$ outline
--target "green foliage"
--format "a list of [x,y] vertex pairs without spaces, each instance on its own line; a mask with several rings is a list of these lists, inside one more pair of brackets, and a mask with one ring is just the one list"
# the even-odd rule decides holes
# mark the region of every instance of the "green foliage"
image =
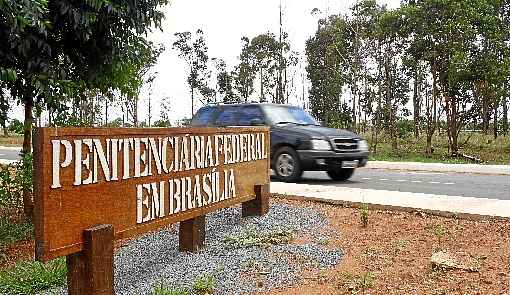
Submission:
[[216,279],[211,275],[202,275],[195,279],[193,283],[193,290],[199,294],[199,295],[212,294],[216,288],[217,284]]
[[245,233],[233,236],[229,236],[225,238],[224,242],[228,245],[233,248],[261,247],[273,245],[282,244],[286,244],[293,240],[295,236],[295,231],[288,229],[281,229],[266,233],[261,233],[255,230],[249,230]]
[[[402,139],[398,140],[399,149],[397,153],[392,150],[391,145],[391,140],[385,136],[378,137],[377,153],[371,152],[370,156],[370,160],[386,161],[429,162],[436,162],[456,164],[460,164],[473,163],[469,160],[461,157],[454,157],[449,152],[449,145],[447,136],[443,133],[439,134],[437,133],[432,137],[434,152],[429,156],[424,154],[426,147],[426,137],[422,136],[417,139],[412,138]],[[459,136],[459,140],[466,143],[461,148],[462,153],[480,158],[483,164],[510,164],[510,136],[501,136],[494,140],[493,136],[476,132],[462,132]],[[373,149],[374,143],[372,133],[364,133],[363,137],[367,139]]]
[[406,119],[402,119],[402,120],[397,121],[396,125],[398,137],[402,139],[404,139],[408,138],[413,134],[414,130],[414,123],[411,121]]
[[168,120],[159,120],[155,121],[152,125],[154,127],[172,127],[172,125],[170,121]]
[[123,124],[122,118],[117,118],[107,123],[105,127],[114,127],[119,128],[117,127],[122,127],[122,122]]
[[368,226],[369,218],[369,209],[368,204],[364,203],[363,203],[360,208],[360,217],[361,223],[363,227],[367,227]]
[[66,267],[66,263],[64,258],[60,258],[44,264],[39,262],[21,262],[12,268],[5,271],[0,272],[0,294],[22,295],[31,294],[54,287],[65,285],[67,272]]
[[441,247],[441,243],[446,233],[446,228],[441,224],[439,224],[435,226],[433,230],[434,234],[436,237],[437,238],[439,247]]
[[162,282],[161,282],[157,284],[152,293],[152,295],[188,295],[190,294],[187,290],[179,288],[171,288],[166,285]]
[[364,289],[372,288],[374,286],[375,276],[372,272],[368,272],[360,276],[358,281],[361,288]]
[[333,122],[339,122],[337,113],[342,107],[339,102],[343,92],[342,87],[348,82],[348,76],[346,70],[348,66],[347,62],[343,57],[348,55],[347,50],[349,41],[351,37],[348,30],[348,26],[345,20],[339,16],[332,16],[327,20],[323,20],[322,24],[313,37],[306,41],[306,52],[308,64],[306,69],[308,78],[311,82],[311,86],[309,96],[311,113],[319,120],[325,122],[327,126]]
[[17,119],[12,119],[10,123],[9,124],[8,129],[11,133],[22,134],[23,134],[23,123]]
[[6,208],[10,211],[16,211],[20,209],[22,204],[22,196],[23,188],[29,192],[33,190],[32,175],[33,163],[32,154],[25,154],[17,164],[13,165],[0,165],[0,207]]
[[194,106],[195,92],[197,90],[205,97],[205,101],[210,102],[212,98],[211,92],[209,87],[207,87],[207,81],[210,76],[210,72],[207,64],[209,60],[208,51],[203,31],[199,29],[194,37],[190,32],[179,32],[175,34],[176,40],[173,44],[173,48],[178,51],[178,54],[180,58],[184,59],[189,68],[189,73],[187,81],[191,91],[191,96],[192,106]]
[[1,217],[0,215],[0,251],[4,247],[15,243],[19,241],[25,240],[33,236],[33,226],[30,222],[26,221],[22,221],[13,223],[11,219],[7,216]]

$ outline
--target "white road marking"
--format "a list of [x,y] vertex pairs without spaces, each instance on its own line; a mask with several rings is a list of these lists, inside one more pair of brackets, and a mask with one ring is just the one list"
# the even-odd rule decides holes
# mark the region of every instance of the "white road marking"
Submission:
[[454,185],[456,183],[443,183],[446,185]]
[[440,182],[432,181],[427,183],[431,184],[440,184]]
[[361,179],[365,180],[371,180],[373,178],[369,178],[364,177],[364,178]]
[[5,154],[0,154],[0,156],[5,156]]
[[422,181],[418,180],[414,180],[410,182],[414,183],[422,183]]
[[383,178],[378,180],[382,181],[386,181],[390,179],[385,179]]
[[404,180],[400,179],[395,181],[399,182],[405,182],[408,180]]

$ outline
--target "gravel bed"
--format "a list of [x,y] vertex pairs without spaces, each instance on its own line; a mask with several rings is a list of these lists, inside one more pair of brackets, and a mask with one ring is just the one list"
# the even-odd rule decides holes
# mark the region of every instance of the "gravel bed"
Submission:
[[[268,290],[299,282],[302,278],[303,270],[317,270],[333,266],[339,263],[343,254],[340,249],[329,249],[324,245],[337,234],[328,224],[326,216],[311,208],[303,208],[276,203],[271,206],[268,214],[262,217],[241,218],[240,206],[224,209],[208,215],[206,219],[206,246],[200,253],[178,253],[178,224],[156,233],[148,234],[130,242],[115,253],[115,286],[116,294],[150,294],[156,285],[162,283],[168,286],[184,288],[192,292],[193,280],[203,275],[215,277],[217,285],[214,294],[242,294]],[[305,244],[284,244],[235,248],[225,240],[229,237],[243,237],[250,233],[261,233],[270,234],[276,231],[292,231],[296,237],[308,235],[310,242]],[[64,295],[66,290],[60,290]]]

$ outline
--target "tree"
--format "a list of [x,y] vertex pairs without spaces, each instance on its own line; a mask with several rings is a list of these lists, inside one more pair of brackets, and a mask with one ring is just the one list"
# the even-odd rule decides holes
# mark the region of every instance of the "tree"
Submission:
[[460,146],[458,138],[462,128],[476,115],[479,104],[474,94],[482,100],[482,104],[488,109],[495,97],[500,96],[495,89],[501,79],[508,76],[508,26],[505,26],[501,13],[501,9],[507,9],[508,4],[504,2],[489,2],[480,0],[470,1],[460,1],[446,0],[442,1],[422,0],[420,1],[409,1],[399,10],[402,14],[402,19],[406,20],[405,30],[411,38],[411,50],[416,58],[427,62],[434,80],[438,83],[432,87],[440,94],[447,121],[447,132],[450,150],[453,155],[458,155]]
[[227,66],[224,60],[219,59],[216,65],[217,76],[216,74],[218,89],[218,93],[223,96],[222,101],[227,102],[240,101],[240,97],[236,96],[234,92],[234,77],[235,73],[229,72],[227,70]]
[[244,101],[247,101],[249,97],[254,91],[254,82],[256,77],[257,71],[255,66],[255,62],[250,54],[247,53],[249,52],[250,40],[246,37],[244,37],[241,39],[243,43],[241,53],[239,57],[240,61],[239,65],[237,65],[232,73],[234,88],[243,102]]
[[322,22],[323,25],[318,29],[315,35],[306,42],[306,53],[308,65],[306,66],[307,76],[311,83],[311,87],[309,93],[309,105],[312,115],[329,126],[333,124],[339,125],[338,119],[347,117],[342,115],[337,115],[347,110],[342,101],[343,86],[347,83],[349,78],[347,74],[348,64],[343,57],[347,55],[347,41],[350,37],[345,19],[337,16],[332,16],[326,21]]
[[[144,37],[151,27],[160,28],[163,15],[159,9],[168,0],[141,0],[136,2],[122,1],[113,2],[105,0],[89,1],[85,0],[79,1],[54,0],[50,1],[0,0],[0,40],[0,69],[2,82],[6,84],[13,98],[23,104],[25,108],[23,154],[30,154],[32,145],[31,134],[33,122],[33,107],[40,105],[57,105],[63,94],[74,95],[88,89],[99,89],[105,92],[109,89],[129,89],[126,85],[131,78],[123,72],[126,68],[135,65],[145,51],[140,49],[150,46]],[[30,192],[25,191],[23,198],[26,217],[31,217],[33,210]]]
[[208,50],[203,31],[199,29],[196,31],[196,35],[194,39],[190,32],[180,32],[175,34],[177,39],[173,44],[173,48],[179,51],[179,57],[183,58],[188,65],[189,73],[187,80],[190,90],[191,95],[192,115],[194,114],[195,91],[198,90],[203,94],[205,94],[207,101],[211,98],[212,93],[211,88],[207,87],[207,82],[206,82],[210,75],[208,68]]
[[4,88],[0,87],[0,124],[3,130],[4,136],[8,136],[8,128],[7,124],[8,120],[8,113],[10,109],[10,103],[8,95],[4,92]]
[[249,62],[258,73],[260,86],[260,101],[263,102],[268,101],[269,96],[273,98],[277,96],[277,91],[276,87],[277,83],[277,76],[279,49],[279,44],[273,33],[266,33],[257,36],[252,39],[247,46],[243,47],[243,50],[241,54],[241,59],[249,60]]
[[164,97],[160,103],[160,120],[154,123],[155,128],[156,127],[171,127],[170,114],[171,113],[170,98],[168,97]]

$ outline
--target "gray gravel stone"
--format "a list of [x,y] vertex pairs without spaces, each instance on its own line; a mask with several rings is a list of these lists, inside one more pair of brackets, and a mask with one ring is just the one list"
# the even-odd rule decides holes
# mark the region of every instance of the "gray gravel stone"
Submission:
[[[115,286],[116,294],[151,294],[154,286],[162,282],[167,286],[184,288],[191,291],[194,280],[198,277],[205,275],[215,277],[217,284],[214,294],[243,294],[258,291],[265,291],[299,282],[302,278],[302,270],[316,270],[331,267],[339,263],[343,254],[340,249],[327,249],[324,242],[338,235],[328,224],[327,219],[323,214],[311,208],[303,208],[282,204],[273,204],[267,215],[260,217],[241,218],[240,207],[227,208],[208,215],[206,221],[206,246],[200,253],[179,253],[178,248],[178,224],[158,232],[145,235],[129,243],[115,253]],[[289,244],[233,248],[224,240],[228,237],[239,237],[251,232],[267,234],[278,230],[293,231],[296,236],[308,235],[310,243],[301,245]],[[57,293],[66,294],[65,290],[61,289]]]

